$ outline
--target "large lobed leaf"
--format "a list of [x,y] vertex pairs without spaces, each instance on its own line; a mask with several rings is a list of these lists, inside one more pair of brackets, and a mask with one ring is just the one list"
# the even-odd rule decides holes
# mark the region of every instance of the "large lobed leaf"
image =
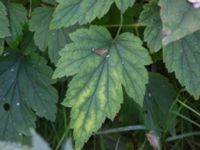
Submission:
[[50,30],[49,27],[50,21],[52,20],[53,8],[47,7],[37,7],[39,8],[35,8],[33,12],[32,17],[29,23],[30,26],[29,27],[31,31],[35,32],[34,37],[35,44],[39,47],[39,49],[43,51],[47,49],[48,47],[48,53],[51,61],[55,63],[58,61],[59,57],[58,53],[60,49],[62,49],[67,42],[68,40],[64,32],[65,30],[66,29]]
[[9,22],[8,21],[6,8],[2,2],[0,0],[0,38],[4,38],[8,36],[10,36],[9,26]]
[[34,124],[36,118],[34,112],[39,116],[53,121],[55,118],[56,109],[57,93],[55,89],[50,85],[52,82],[51,77],[52,71],[47,65],[46,67],[46,62],[43,58],[33,54],[29,56],[24,55],[17,52],[13,52],[13,50],[9,50],[4,53],[0,58],[0,123],[0,140],[18,140],[20,134],[28,134],[30,128],[35,128],[35,122]]
[[171,43],[165,47],[164,46],[163,53],[163,58],[169,71],[171,72],[175,72],[175,74],[177,78],[183,86],[185,86],[188,91],[197,99],[199,98],[200,94],[200,48],[199,50],[200,44],[200,32],[198,31],[179,40],[175,42]]
[[57,64],[57,68],[54,74],[54,78],[58,77],[69,76],[77,74],[73,79],[69,85],[66,97],[63,103],[65,106],[72,107],[71,114],[71,126],[74,130],[74,137],[76,141],[76,148],[80,149],[93,133],[99,129],[106,117],[113,119],[120,108],[123,98],[123,96],[121,84],[123,84],[127,93],[138,103],[142,106],[145,90],[145,85],[148,81],[148,75],[144,65],[151,64],[151,59],[146,50],[141,46],[142,44],[141,40],[130,33],[124,33],[115,39],[112,39],[111,35],[105,28],[93,26],[88,29],[81,29],[70,35],[72,43],[66,45],[66,47],[60,52],[61,58]]
[[51,28],[55,28],[66,27],[79,23],[80,25],[88,23],[92,21],[96,18],[100,18],[104,16],[109,10],[113,2],[116,2],[118,8],[123,12],[125,12],[125,11],[128,7],[133,5],[135,1],[133,0],[87,0],[57,0],[58,4],[59,3],[54,13],[53,18],[51,25]]
[[163,39],[163,44],[166,45],[172,42],[180,39],[200,29],[200,9],[194,8],[193,5],[186,0],[160,0],[161,14],[162,21],[163,25],[163,33],[165,36]]

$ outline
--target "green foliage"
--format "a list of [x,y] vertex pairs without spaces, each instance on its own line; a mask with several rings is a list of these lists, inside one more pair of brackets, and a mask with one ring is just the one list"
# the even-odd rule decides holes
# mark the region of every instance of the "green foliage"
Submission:
[[0,3],[0,23],[1,21],[0,28],[0,38],[4,38],[5,37],[10,36],[10,32],[8,26],[9,28],[9,22],[8,21],[6,9],[3,3],[1,1]]
[[45,51],[48,47],[48,52],[50,60],[55,63],[57,62],[59,58],[58,51],[64,47],[64,46],[67,42],[67,38],[65,34],[65,29],[51,30],[49,30],[49,25],[52,18],[53,10],[53,8],[47,7],[37,7],[39,8],[35,8],[33,12],[32,17],[29,23],[31,32],[32,31],[35,32],[34,37],[35,44],[39,47],[40,50]]
[[172,86],[167,80],[166,78],[158,74],[152,73],[150,75],[150,79],[147,89],[145,97],[144,106],[146,112],[145,117],[145,122],[147,127],[153,130],[163,129],[168,127],[169,126],[172,128],[171,124],[169,125],[166,125],[167,122],[169,122],[168,118],[173,120],[170,122],[174,122],[172,114],[170,114],[171,108],[174,102],[174,99],[176,95],[176,93]]
[[[0,0],[0,140],[11,141],[18,141],[29,144],[30,128],[34,128],[49,141],[53,149],[59,150],[67,137],[72,135],[76,149],[133,149],[133,144],[135,149],[149,149],[151,142],[147,144],[145,132],[156,133],[163,149],[200,149],[196,138],[187,138],[189,136],[198,136],[197,130],[199,126],[197,114],[200,106],[198,101],[200,97],[200,8],[200,3],[189,0],[152,0],[146,1],[140,0],[10,0]],[[43,142],[36,136],[35,149],[50,149],[48,145]],[[73,149],[71,142],[68,140],[64,146]],[[98,131],[101,127],[109,130],[103,131]],[[177,139],[177,144],[168,143]],[[129,132],[122,135],[118,132]],[[181,138],[186,138],[187,143]]]
[[162,21],[163,25],[163,32],[165,35],[165,37],[163,39],[163,44],[166,45],[172,42],[180,39],[200,29],[200,20],[198,19],[200,15],[200,13],[199,9],[194,8],[192,4],[191,4],[185,0],[179,0],[173,1],[175,0],[160,0],[161,14]]
[[[91,134],[99,129],[106,117],[113,119],[120,108],[120,104],[122,103],[122,89],[121,84],[123,84],[128,94],[132,97],[142,106],[145,90],[145,85],[148,81],[147,71],[145,70],[144,66],[152,62],[146,51],[141,45],[141,40],[129,33],[124,33],[113,39],[109,33],[105,28],[95,26],[91,26],[90,29],[81,29],[70,35],[71,39],[73,42],[65,47],[61,52],[61,58],[57,65],[57,68],[54,74],[54,77],[61,77],[65,75],[68,76],[78,73],[70,83],[68,92],[63,103],[66,106],[72,107],[71,118],[71,126],[74,130],[75,138],[77,142],[76,147],[81,148],[86,141],[87,141]],[[100,50],[105,52],[100,54]]]
[[162,25],[160,17],[160,9],[155,2],[152,2],[145,5],[144,4],[144,9],[141,14],[140,17],[140,23],[145,25],[147,26],[144,32],[144,39],[147,43],[150,51],[152,53],[154,53],[160,50],[162,46]]
[[51,28],[54,28],[67,27],[75,24],[78,23],[81,25],[88,23],[89,23],[95,19],[96,18],[102,18],[109,10],[113,2],[115,1],[118,8],[123,12],[130,6],[131,6],[134,4],[134,0],[89,0],[81,1],[83,0],[66,1],[62,0],[58,0],[58,4],[59,3],[55,11],[53,19],[51,24]]
[[199,47],[200,45],[199,41],[200,37],[200,32],[196,32],[183,38],[164,47],[163,52],[163,58],[169,71],[174,71],[176,75],[176,76],[182,85],[184,85],[187,90],[197,99],[199,98],[200,94],[200,87],[199,89],[200,81],[200,51]]
[[7,6],[8,16],[9,20],[10,28],[11,37],[8,37],[7,39],[8,45],[9,43],[11,47],[17,47],[17,46],[19,43],[20,39],[22,35],[23,26],[27,21],[27,12],[25,8],[24,9],[23,5],[15,3],[9,3],[5,6]]
[[47,65],[46,67],[46,61],[41,57],[35,54],[27,55],[22,54],[18,52],[14,52],[11,50],[7,50],[0,58],[0,93],[1,97],[0,106],[1,106],[0,111],[1,124],[0,125],[0,139],[3,140],[9,139],[16,140],[19,138],[20,134],[29,134],[29,128],[35,128],[35,121],[36,117],[32,110],[34,110],[37,115],[41,117],[45,117],[46,119],[53,120],[55,119],[56,108],[57,94],[56,90],[50,85],[52,81],[51,77],[52,71]]

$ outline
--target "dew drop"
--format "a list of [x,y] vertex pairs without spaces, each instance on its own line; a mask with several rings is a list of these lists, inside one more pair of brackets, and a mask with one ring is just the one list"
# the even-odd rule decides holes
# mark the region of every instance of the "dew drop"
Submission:
[[109,58],[111,56],[109,54],[105,57]]
[[10,52],[6,52],[2,55],[5,57],[10,54],[8,53]]
[[18,102],[17,101],[16,106],[20,106],[20,103]]
[[13,72],[15,71],[14,68],[11,68],[10,71]]
[[19,136],[22,136],[22,133],[19,133]]
[[148,95],[150,98],[152,96],[150,92]]

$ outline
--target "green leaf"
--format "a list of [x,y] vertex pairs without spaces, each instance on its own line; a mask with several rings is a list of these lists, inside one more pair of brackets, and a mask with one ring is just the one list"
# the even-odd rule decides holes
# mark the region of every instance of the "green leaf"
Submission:
[[9,22],[8,22],[6,9],[3,3],[1,1],[0,4],[0,38],[4,38],[8,36],[10,36],[9,26]]
[[108,11],[110,7],[114,0],[76,0],[70,1],[62,0],[58,0],[58,4],[59,3],[54,13],[52,22],[50,27],[53,28],[67,27],[73,25],[77,23],[81,24],[80,25],[88,23],[92,21],[96,18],[100,18],[104,16]]
[[48,143],[38,134],[33,130],[31,130],[32,138],[32,146],[33,146],[32,150],[51,150],[51,148],[50,148]]
[[35,44],[39,47],[39,49],[43,51],[47,49],[48,46],[48,53],[50,58],[52,62],[56,63],[58,61],[59,57],[58,52],[62,49],[69,39],[65,36],[64,29],[53,30],[49,30],[49,25],[52,18],[53,10],[54,12],[53,8],[47,7],[41,7],[34,9],[32,16],[32,17],[29,23],[31,32],[32,31],[35,32],[34,37]]
[[22,35],[23,26],[27,21],[27,11],[24,7],[23,5],[15,3],[8,3],[7,7],[8,15],[10,26],[11,37],[7,38],[7,42],[14,47],[18,47],[17,46],[19,43],[20,39]]
[[4,50],[4,41],[5,43],[4,39],[0,39],[0,54],[1,56]]
[[93,20],[97,18],[99,19],[103,17],[109,10],[114,1],[115,2],[116,2],[117,7],[124,13],[126,9],[134,4],[135,0],[88,0],[75,0],[71,1],[57,0],[58,4],[59,3],[53,15],[53,19],[51,23],[50,28],[52,29],[56,28],[57,29],[63,27],[68,27],[78,23],[79,24],[81,25],[92,22]]
[[0,139],[9,139],[14,140],[18,139],[18,133],[29,134],[29,128],[35,128],[35,121],[36,117],[33,111],[39,116],[53,121],[55,118],[56,109],[57,93],[55,89],[50,85],[53,81],[51,79],[52,70],[47,66],[46,67],[46,62],[43,58],[33,54],[29,56],[25,56],[22,54],[14,52],[10,50],[9,51],[5,51],[2,57],[0,57],[0,123]]
[[180,39],[186,36],[187,35],[192,33],[200,29],[200,9],[197,9],[193,7],[193,5],[185,0],[175,0],[177,1],[171,0],[160,0],[161,11],[161,15],[163,26],[163,34],[165,35],[163,39],[163,44],[166,45],[172,42]]
[[56,3],[56,1],[54,0],[42,0],[43,2],[53,5],[57,4]]
[[199,40],[200,42],[200,32],[196,32],[190,35],[189,35],[184,38],[170,44],[163,48],[163,57],[164,61],[166,64],[166,66],[170,72],[175,72],[175,74],[177,78],[180,82],[195,98],[196,99],[198,99],[200,95],[200,48],[199,50],[200,45]]
[[157,52],[161,49],[162,45],[162,25],[160,15],[160,9],[155,2],[152,2],[145,5],[144,4],[144,9],[141,14],[140,17],[140,23],[141,23],[147,26],[144,32],[144,40],[146,41],[151,53],[153,53]]
[[173,87],[165,77],[161,75],[153,73],[150,73],[150,80],[148,86],[147,84],[147,89],[145,97],[144,106],[145,112],[146,110],[145,119],[145,123],[148,128],[152,130],[161,129],[163,129],[167,123],[168,118],[173,119],[172,114],[170,118],[169,116],[170,114],[170,110],[172,105],[175,100],[176,94],[175,90]]
[[98,130],[106,117],[113,119],[120,108],[123,98],[123,96],[121,84],[123,84],[128,94],[135,99],[135,101],[142,105],[145,91],[145,85],[148,81],[148,75],[144,66],[152,62],[146,50],[141,46],[142,44],[141,40],[130,33],[124,33],[115,39],[113,39],[108,31],[104,27],[91,26],[90,29],[80,29],[70,35],[70,37],[73,42],[67,45],[60,53],[61,57],[57,65],[53,78],[77,74],[70,83],[65,100],[64,100],[63,104],[68,107],[72,107],[71,114],[71,126],[74,130],[74,137],[76,141],[76,148],[80,149],[87,140],[88,140],[92,133]]
[[133,5],[135,2],[135,0],[115,0],[115,2],[117,6],[122,12],[123,14],[128,8],[129,7],[133,6]]

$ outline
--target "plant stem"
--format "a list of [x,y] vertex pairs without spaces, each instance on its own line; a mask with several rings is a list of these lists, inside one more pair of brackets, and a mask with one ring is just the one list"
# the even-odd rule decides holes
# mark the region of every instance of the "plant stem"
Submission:
[[116,38],[115,36],[116,39],[119,35],[121,31],[123,24],[123,14],[124,13],[120,12],[120,25],[116,34]]
[[136,125],[134,126],[130,126],[117,128],[103,131],[100,131],[96,133],[93,134],[95,135],[110,134],[115,133],[122,132],[133,131],[142,130],[146,130],[148,129],[144,126],[142,125]]

